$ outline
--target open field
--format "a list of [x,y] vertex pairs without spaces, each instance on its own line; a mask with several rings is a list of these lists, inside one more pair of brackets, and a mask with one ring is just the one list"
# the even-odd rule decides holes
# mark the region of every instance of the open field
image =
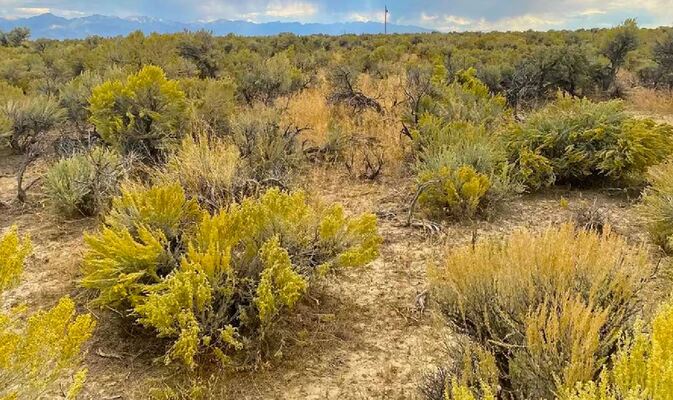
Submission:
[[660,52],[673,49],[671,29],[641,29],[631,19],[616,28],[575,32],[340,36],[215,37],[205,32],[64,41],[4,41],[0,54],[0,334],[0,398],[165,399],[414,399],[425,400],[554,399],[665,399],[673,379],[668,328],[672,326],[670,257],[673,252],[673,101],[670,89],[673,64]]

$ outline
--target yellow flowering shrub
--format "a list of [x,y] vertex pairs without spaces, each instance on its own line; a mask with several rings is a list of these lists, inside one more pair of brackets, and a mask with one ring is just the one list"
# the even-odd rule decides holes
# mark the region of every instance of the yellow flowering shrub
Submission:
[[436,171],[423,171],[418,178],[420,185],[429,184],[428,188],[422,192],[419,198],[420,204],[428,207],[444,209],[451,215],[473,217],[484,205],[484,197],[492,186],[489,177],[476,171],[471,165],[463,165],[454,170],[445,166]]
[[487,129],[486,125],[462,121],[448,122],[442,118],[427,114],[420,118],[417,129],[412,134],[417,153],[416,171],[420,206],[434,214],[447,214],[455,218],[472,218],[480,214],[487,214],[497,202],[517,191],[515,185],[510,181],[508,164],[499,135]]
[[612,366],[603,370],[598,380],[580,383],[570,389],[564,391],[561,398],[565,400],[620,400],[624,399],[655,400],[662,400],[673,399],[673,303],[669,302],[661,306],[652,323],[651,332],[647,333],[642,327],[642,323],[637,325],[635,335],[624,341],[620,349],[612,358]]
[[[187,200],[179,185],[139,189],[114,201],[110,215],[100,233],[87,236],[88,250],[85,257],[83,285],[98,292],[97,303],[132,311],[127,314],[160,336],[172,339],[165,358],[167,363],[176,360],[193,369],[200,359],[213,359],[226,365],[254,353],[262,343],[270,343],[276,326],[302,297],[314,277],[332,268],[362,266],[376,258],[381,240],[377,232],[375,216],[369,214],[349,219],[338,204],[323,208],[310,206],[301,192],[287,194],[273,188],[257,199],[248,199],[212,214],[199,210],[193,200]],[[156,201],[172,202],[171,206],[160,206]],[[194,221],[193,216],[199,214],[199,220]]]
[[160,67],[152,66],[145,66],[137,73],[128,77],[125,81],[117,80],[107,81],[93,89],[89,102],[90,120],[105,141],[123,153],[133,151],[141,154],[151,161],[164,156],[163,152],[169,147],[178,143],[185,123],[188,119],[188,102],[177,81],[168,80]]
[[[80,368],[82,356],[82,347],[91,335],[95,325],[91,315],[76,315],[74,302],[65,296],[52,309],[27,315],[23,307],[16,307],[0,313],[0,400],[28,400],[54,397],[64,392],[66,399],[75,399],[83,387],[86,376],[86,368]],[[0,294],[16,285],[22,272],[26,257],[32,252],[32,246],[29,238],[20,238],[15,227],[0,238]]]

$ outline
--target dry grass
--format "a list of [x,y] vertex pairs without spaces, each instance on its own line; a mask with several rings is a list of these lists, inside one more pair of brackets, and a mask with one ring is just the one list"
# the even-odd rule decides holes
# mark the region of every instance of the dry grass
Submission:
[[661,117],[663,117],[668,120],[673,120],[673,91],[665,90],[657,90],[645,88],[633,88],[628,97],[629,108],[638,113],[651,114]]
[[377,100],[383,106],[382,114],[369,109],[355,113],[351,108],[338,105],[329,105],[327,99],[329,88],[324,80],[318,85],[288,99],[279,100],[279,104],[287,105],[287,111],[284,115],[284,122],[291,123],[299,127],[309,129],[302,131],[301,141],[312,146],[324,146],[330,139],[330,135],[338,131],[347,138],[351,149],[365,143],[372,143],[382,150],[384,166],[383,174],[389,176],[397,176],[404,173],[406,156],[410,147],[409,139],[400,134],[401,127],[400,123],[403,106],[402,85],[404,79],[396,74],[384,79],[375,79],[368,75],[362,75],[358,81],[358,87],[368,96]]

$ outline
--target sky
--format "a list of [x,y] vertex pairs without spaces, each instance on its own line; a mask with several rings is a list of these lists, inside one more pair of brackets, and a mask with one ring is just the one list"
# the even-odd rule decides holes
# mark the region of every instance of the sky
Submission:
[[399,24],[420,26],[441,31],[539,30],[584,28],[613,26],[630,17],[635,17],[641,26],[652,27],[664,25],[673,25],[673,0],[436,0],[340,0],[336,1],[318,0],[206,0],[200,1],[178,0],[0,0],[0,17],[15,18],[31,16],[49,12],[69,18],[97,14],[110,15],[122,17],[145,16],[183,22],[208,21],[219,19],[245,20],[255,22],[284,21],[315,22],[322,23],[356,21],[383,21],[384,4],[390,9],[389,21]]

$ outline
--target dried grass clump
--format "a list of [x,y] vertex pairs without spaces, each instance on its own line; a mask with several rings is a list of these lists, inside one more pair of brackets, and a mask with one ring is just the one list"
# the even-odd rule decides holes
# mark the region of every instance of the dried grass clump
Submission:
[[658,90],[646,88],[636,88],[631,90],[628,99],[628,105],[636,111],[650,114],[652,113],[664,116],[673,116],[673,90]]
[[196,139],[190,136],[184,139],[181,145],[174,154],[170,156],[164,168],[157,173],[157,181],[164,183],[179,183],[190,197],[196,198],[203,204],[216,208],[224,206],[241,197],[247,174],[240,159],[240,155],[237,147],[222,140],[201,135]]
[[499,372],[498,390],[503,398],[528,398],[551,399],[562,389],[573,387],[576,383],[595,379],[617,347],[619,337],[632,324],[634,316],[641,310],[640,290],[656,271],[643,247],[631,247],[607,227],[602,233],[577,229],[569,223],[540,233],[525,231],[514,233],[503,242],[493,240],[458,249],[449,254],[444,264],[430,269],[430,278],[437,303],[450,324],[459,332],[492,354]]

